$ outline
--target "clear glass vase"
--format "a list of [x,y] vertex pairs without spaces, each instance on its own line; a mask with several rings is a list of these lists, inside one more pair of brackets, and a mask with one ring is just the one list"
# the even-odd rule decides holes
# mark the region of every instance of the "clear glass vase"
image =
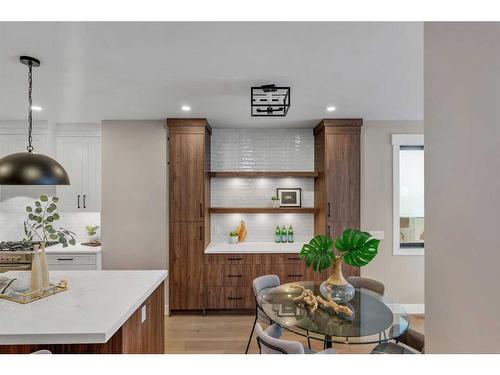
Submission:
[[354,297],[355,291],[354,287],[345,279],[342,273],[342,263],[341,259],[337,258],[334,262],[333,267],[333,271],[330,277],[320,285],[320,291],[321,295],[325,298],[331,297],[336,303],[345,303],[349,301]]

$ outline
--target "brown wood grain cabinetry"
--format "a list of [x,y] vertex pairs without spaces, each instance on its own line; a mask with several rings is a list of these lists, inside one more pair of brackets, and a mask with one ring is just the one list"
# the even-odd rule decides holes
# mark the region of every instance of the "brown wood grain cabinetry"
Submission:
[[255,300],[251,287],[207,287],[207,309],[253,309],[255,306]]
[[203,309],[203,255],[204,249],[203,230],[204,226],[202,221],[199,222],[170,222],[169,234],[170,248],[170,266],[169,271],[170,303],[173,309]]
[[[360,139],[362,119],[324,119],[314,128],[315,142],[315,171],[319,173],[315,181],[315,206],[317,210],[315,217],[315,234],[326,234],[334,238],[338,236],[347,228],[360,228],[360,157],[361,151]],[[359,275],[359,268],[343,264],[344,276]]]
[[310,281],[323,282],[328,276],[328,272],[317,273],[306,267],[305,261],[300,258],[298,254],[288,254],[284,253],[266,254],[205,254],[206,309],[247,309],[255,307],[252,286],[253,280],[259,276],[272,274],[279,275],[281,284],[302,281]]
[[210,240],[210,216],[209,212],[210,188],[210,143],[211,129],[206,119],[178,119],[172,118],[166,120],[169,131],[168,143],[169,147],[169,258],[169,303],[171,311],[180,310],[204,310],[204,268],[203,253]]

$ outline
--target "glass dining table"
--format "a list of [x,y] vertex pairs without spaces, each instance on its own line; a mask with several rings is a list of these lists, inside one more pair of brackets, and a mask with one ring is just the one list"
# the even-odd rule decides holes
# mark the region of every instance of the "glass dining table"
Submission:
[[409,319],[408,315],[402,306],[377,293],[361,288],[356,288],[354,298],[345,304],[353,311],[352,317],[341,317],[330,310],[319,307],[313,312],[301,303],[295,302],[294,298],[301,295],[302,289],[293,287],[293,285],[300,285],[307,289],[312,290],[315,295],[320,295],[319,290],[320,284],[312,282],[298,282],[291,284],[284,284],[278,287],[265,289],[258,296],[259,302],[266,315],[274,322],[284,329],[307,338],[323,341],[326,348],[332,347],[332,343],[355,344],[373,344],[395,339],[405,333],[409,325]]

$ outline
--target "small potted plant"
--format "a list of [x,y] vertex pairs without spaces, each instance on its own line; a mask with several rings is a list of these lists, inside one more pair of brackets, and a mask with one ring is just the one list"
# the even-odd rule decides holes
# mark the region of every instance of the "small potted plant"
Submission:
[[35,242],[33,255],[31,275],[31,288],[33,291],[45,288],[49,285],[49,275],[48,264],[45,249],[46,242],[51,241],[55,241],[59,243],[64,247],[76,244],[75,233],[66,229],[60,227],[56,227],[56,221],[60,220],[60,216],[57,212],[57,203],[59,199],[56,197],[49,197],[45,195],[41,195],[39,199],[35,201],[33,206],[27,206],[26,210],[28,217],[24,224],[24,229],[25,237],[22,242],[31,243]]
[[99,228],[99,226],[87,226],[85,227],[88,237],[90,243],[94,243],[99,242],[99,236],[97,235],[97,231]]
[[[330,237],[323,235],[315,236],[309,243],[304,245],[300,253],[300,257],[306,260],[306,267],[311,267],[314,271],[319,272],[333,266],[331,276],[321,284],[320,289],[321,294],[326,298],[331,297],[336,303],[343,303],[347,302],[353,298],[355,293],[355,289],[344,277],[342,273],[342,262],[357,267],[365,266],[377,255],[378,247],[380,240],[372,238],[371,234],[355,229],[347,229],[334,241]],[[334,244],[337,252],[334,250]]]
[[234,231],[231,231],[229,234],[229,243],[232,244],[237,244],[238,242],[238,233]]
[[280,206],[279,198],[276,196],[272,196],[274,197],[271,197],[272,208],[279,208]]

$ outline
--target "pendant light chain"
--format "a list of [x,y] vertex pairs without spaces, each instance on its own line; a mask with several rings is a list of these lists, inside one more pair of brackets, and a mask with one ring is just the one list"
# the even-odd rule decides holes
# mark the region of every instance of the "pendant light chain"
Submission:
[[29,65],[28,82],[28,100],[29,104],[28,121],[28,142],[27,151],[31,154],[34,149],[32,145],[32,120],[33,122],[32,115],[32,64],[30,61]]

